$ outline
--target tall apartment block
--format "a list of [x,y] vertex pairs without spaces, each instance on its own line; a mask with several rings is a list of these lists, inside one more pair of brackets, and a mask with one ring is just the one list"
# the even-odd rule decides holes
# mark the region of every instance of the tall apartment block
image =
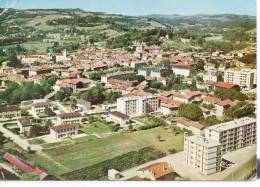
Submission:
[[200,173],[207,175],[209,175],[217,172],[220,171],[221,153],[221,144],[218,142],[214,140],[208,139],[202,136],[194,135],[196,136],[193,136],[185,137],[184,144],[185,159],[185,163],[195,169],[199,170]]
[[159,99],[157,96],[151,95],[138,96],[134,96],[130,95],[132,96],[125,96],[117,99],[117,111],[129,115],[141,115],[147,113],[153,112],[158,110],[159,106]]
[[237,85],[238,85],[243,88],[252,88],[255,83],[256,85],[256,70],[254,69],[245,69],[231,68],[233,69],[229,69],[225,70],[224,75],[224,82],[231,83]]
[[235,120],[224,123],[219,124],[209,127],[205,129],[205,138],[214,140],[220,142],[222,146],[222,151],[221,149],[222,154],[224,154],[230,151],[233,151],[240,148],[256,143],[256,118],[245,117],[244,118],[236,119]]

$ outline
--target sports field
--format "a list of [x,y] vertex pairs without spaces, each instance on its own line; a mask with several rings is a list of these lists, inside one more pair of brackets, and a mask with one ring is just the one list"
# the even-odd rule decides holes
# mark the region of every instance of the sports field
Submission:
[[[134,150],[138,150],[145,147],[153,147],[167,153],[169,149],[175,148],[178,151],[182,150],[183,146],[183,135],[182,133],[175,136],[170,129],[165,129],[161,127],[156,128],[147,130],[130,133],[123,133],[115,135],[110,136],[106,138],[96,139],[90,139],[89,137],[81,138],[77,142],[77,139],[73,144],[57,147],[49,149],[45,149],[43,152],[45,159],[39,158],[39,161],[36,156],[32,158],[33,162],[47,169],[54,174],[59,174],[77,169],[97,163],[123,154]],[[59,169],[55,171],[55,166],[57,167],[59,164]],[[46,162],[46,156],[50,159]],[[158,136],[162,137],[159,141]]]

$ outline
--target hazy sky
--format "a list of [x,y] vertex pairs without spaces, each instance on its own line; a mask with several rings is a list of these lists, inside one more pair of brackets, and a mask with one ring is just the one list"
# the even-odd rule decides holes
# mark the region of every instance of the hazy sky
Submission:
[[[79,8],[83,9],[87,11],[97,11],[111,13],[133,15],[160,14],[179,14],[186,15],[207,13],[208,14],[217,14],[228,13],[241,14],[256,15],[256,0],[20,0],[16,8],[28,9],[33,8]],[[7,4],[6,2],[12,2],[16,0],[0,0],[0,7],[10,6],[11,3]]]

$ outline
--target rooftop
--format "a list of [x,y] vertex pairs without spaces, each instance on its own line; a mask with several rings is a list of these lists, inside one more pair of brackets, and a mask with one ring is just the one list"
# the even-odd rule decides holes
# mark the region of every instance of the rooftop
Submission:
[[52,127],[52,130],[57,131],[55,132],[59,131],[69,129],[75,128],[75,125],[69,124],[63,124],[61,125],[60,125]]
[[207,147],[213,147],[221,145],[219,142],[211,139],[208,139],[202,136],[198,135],[193,135],[195,136],[188,136],[184,138],[187,139],[195,143],[196,144]]
[[243,117],[245,118],[236,119],[232,121],[227,122],[218,124],[216,125],[210,126],[212,127],[207,127],[207,129],[215,131],[220,132],[231,129],[240,127],[248,124],[255,123],[256,123],[256,119],[255,118],[247,117]]
[[158,179],[162,177],[175,172],[175,170],[166,162],[157,162],[159,163],[155,163],[140,169],[137,171],[144,171],[148,170],[153,176],[156,179]]

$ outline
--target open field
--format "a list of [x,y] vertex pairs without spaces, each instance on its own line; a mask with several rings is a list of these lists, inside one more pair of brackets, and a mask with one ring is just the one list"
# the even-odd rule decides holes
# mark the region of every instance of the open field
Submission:
[[[48,148],[43,151],[50,159],[44,158],[46,159],[41,159],[42,155],[36,155],[28,160],[36,163],[41,166],[47,169],[54,174],[60,174],[64,172],[70,171],[95,164],[102,161],[115,157],[134,150],[138,150],[145,147],[153,147],[164,152],[168,152],[168,150],[174,148],[178,151],[182,150],[183,144],[183,134],[179,134],[175,136],[170,129],[165,129],[161,127],[156,128],[147,130],[130,133],[125,133],[110,136],[106,138],[97,139],[96,137],[91,137],[89,136],[77,139],[75,139],[73,144],[64,145],[63,141],[60,144],[56,143],[54,148]],[[56,171],[53,165],[57,165],[57,162],[61,167]],[[162,136],[161,137],[161,141],[158,140],[158,135]],[[39,156],[39,160],[37,157]]]
[[49,47],[53,46],[52,45],[51,43],[37,42],[27,42],[20,45],[22,46],[28,50],[35,50],[39,52],[40,53],[44,53],[46,52],[46,48]]

